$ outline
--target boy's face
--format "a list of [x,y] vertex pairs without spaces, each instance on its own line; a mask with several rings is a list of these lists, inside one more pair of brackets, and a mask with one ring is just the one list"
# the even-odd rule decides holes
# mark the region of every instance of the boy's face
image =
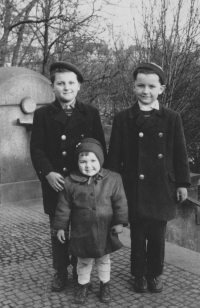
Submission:
[[98,159],[94,153],[93,152],[89,152],[87,153],[80,153],[79,155],[78,162],[78,166],[81,173],[88,176],[93,176],[99,172],[101,167]]
[[162,94],[165,89],[165,86],[160,84],[159,77],[158,75],[154,74],[148,74],[138,73],[138,74],[134,83],[134,91],[137,98],[141,103],[145,105],[149,105],[156,101],[159,95]]
[[77,79],[77,77],[75,73],[71,72],[64,72],[60,73],[56,73],[55,76],[54,84],[52,86],[55,93],[57,99],[62,103],[69,103],[73,101],[76,97],[78,92],[80,89],[80,85]]

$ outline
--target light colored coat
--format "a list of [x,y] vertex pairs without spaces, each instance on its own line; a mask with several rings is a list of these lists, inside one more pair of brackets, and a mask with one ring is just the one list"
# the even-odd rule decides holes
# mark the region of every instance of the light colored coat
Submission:
[[120,224],[126,225],[128,222],[128,210],[127,203],[121,177],[119,174],[110,171],[106,169],[102,169],[101,173],[97,177],[93,177],[89,179],[79,172],[73,173],[68,177],[65,180],[64,190],[59,195],[54,224],[54,229],[60,229],[67,230],[70,222],[71,222],[71,228],[69,248],[69,254],[79,257],[86,258],[97,258],[110,253],[122,247],[122,246],[117,237],[112,235],[110,231],[112,226]]

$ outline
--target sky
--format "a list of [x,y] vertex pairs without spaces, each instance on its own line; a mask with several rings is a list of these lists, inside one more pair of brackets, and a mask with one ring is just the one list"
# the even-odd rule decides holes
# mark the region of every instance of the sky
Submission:
[[[103,17],[102,26],[106,28],[105,32],[99,37],[106,41],[109,45],[113,46],[116,41],[120,44],[122,44],[127,47],[131,45],[135,45],[135,34],[138,34],[139,39],[143,38],[144,28],[144,21],[143,19],[146,13],[148,17],[147,23],[151,28],[149,32],[153,36],[154,34],[160,26],[160,18],[166,14],[166,23],[162,24],[166,27],[166,34],[169,38],[170,36],[174,25],[175,28],[175,21],[178,17],[179,30],[180,32],[185,28],[188,21],[188,13],[191,12],[190,7],[191,3],[195,2],[194,12],[200,8],[200,0],[95,0],[95,5],[101,7],[102,3],[108,2],[102,8],[99,14]],[[180,17],[177,13],[178,4],[181,8]],[[94,3],[94,0],[87,0],[88,2]],[[197,19],[194,14],[194,18],[197,22]],[[183,41],[185,34],[183,31]],[[150,13],[152,9],[153,13]],[[199,12],[196,16],[199,16]],[[144,38],[144,44],[146,41]]]

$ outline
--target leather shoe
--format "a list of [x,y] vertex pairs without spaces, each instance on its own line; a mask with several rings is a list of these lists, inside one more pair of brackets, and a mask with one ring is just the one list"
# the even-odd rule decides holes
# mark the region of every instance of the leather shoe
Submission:
[[90,283],[88,283],[81,285],[82,284],[78,284],[78,288],[76,293],[74,302],[77,304],[84,304],[86,303],[86,299],[88,294],[88,290],[90,286]]
[[106,283],[100,282],[100,301],[104,303],[109,303],[111,300],[111,294],[109,286],[109,282]]
[[146,278],[144,276],[140,277],[137,277],[136,275],[135,280],[133,286],[135,291],[139,293],[146,293],[148,291],[148,287]]
[[157,277],[149,277],[148,280],[148,285],[150,292],[154,293],[158,293],[162,292],[163,286],[161,278],[159,276]]
[[68,274],[67,270],[63,270],[65,271],[57,271],[52,282],[52,291],[57,292],[59,292],[65,289],[66,283],[68,278]]

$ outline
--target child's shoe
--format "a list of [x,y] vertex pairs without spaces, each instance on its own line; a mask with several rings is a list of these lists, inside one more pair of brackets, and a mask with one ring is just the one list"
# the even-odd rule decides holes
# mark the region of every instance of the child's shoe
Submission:
[[88,293],[88,288],[89,290],[90,283],[86,283],[88,284],[82,284],[84,285],[78,284],[78,289],[76,293],[74,302],[78,304],[85,304]]
[[109,282],[106,283],[100,282],[100,301],[104,303],[107,303],[111,301],[111,294],[109,286]]
[[148,280],[148,284],[149,290],[153,293],[158,293],[162,292],[163,286],[161,278],[159,276],[157,277],[149,277]]
[[135,280],[133,286],[135,291],[139,293],[144,293],[148,291],[148,287],[146,278],[144,276],[140,277],[137,277],[136,275]]

